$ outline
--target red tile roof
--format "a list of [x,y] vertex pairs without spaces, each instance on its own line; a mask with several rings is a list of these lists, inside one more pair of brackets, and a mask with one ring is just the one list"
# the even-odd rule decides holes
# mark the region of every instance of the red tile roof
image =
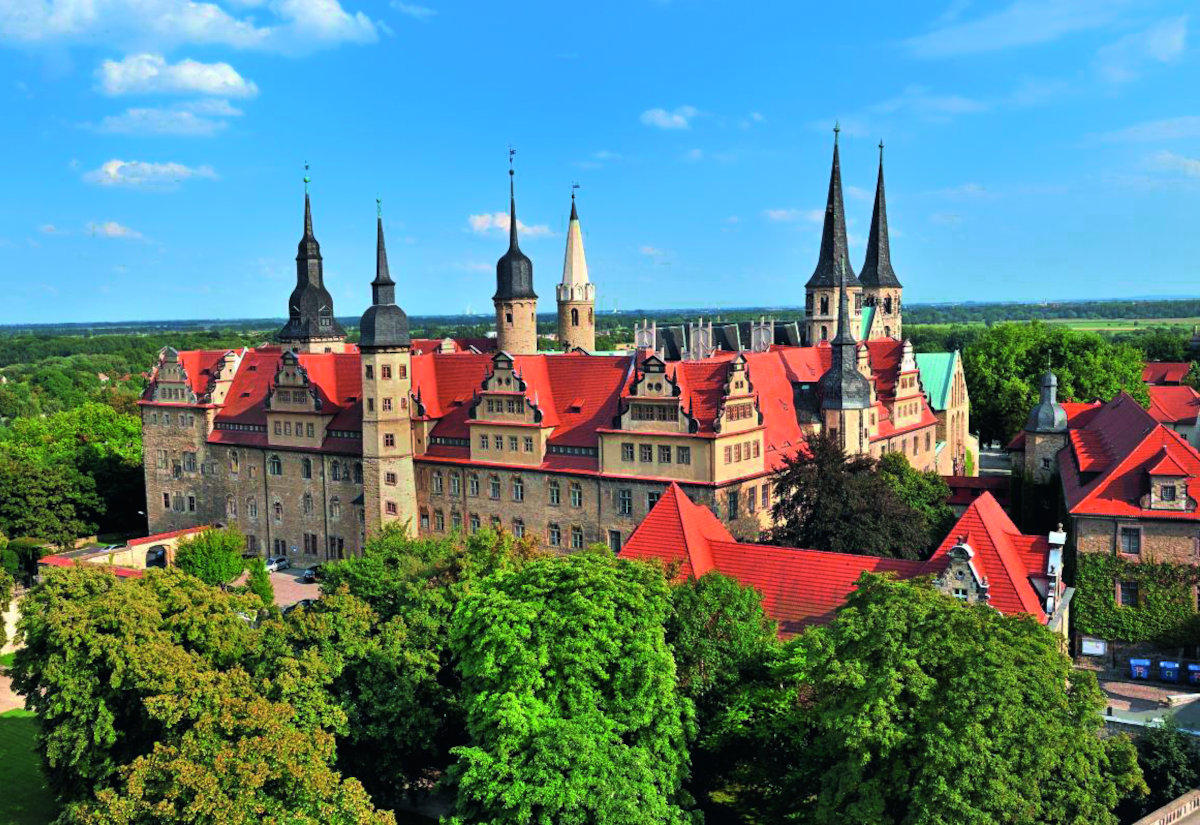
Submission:
[[661,499],[638,526],[620,552],[621,557],[657,561],[666,566],[680,564],[678,578],[699,577],[713,569],[759,591],[765,612],[779,622],[781,634],[792,635],[807,625],[830,622],[863,572],[890,572],[901,578],[938,574],[945,568],[948,550],[956,544],[955,537],[965,535],[975,554],[974,560],[981,576],[987,576],[992,605],[1007,614],[1028,613],[1043,621],[1046,617],[1029,577],[1044,572],[1048,547],[1045,538],[1021,535],[993,497],[986,492],[974,501],[930,560],[925,562],[737,542],[709,510],[691,501],[677,484],[672,483]]
[[[1102,406],[1100,402],[1060,402],[1066,413],[1069,425],[1074,424],[1082,426],[1094,413],[1098,409]],[[1023,429],[1007,445],[1007,450],[1023,450],[1024,446],[1026,433]]]
[[990,493],[1002,506],[1009,501],[1011,480],[1010,476],[942,476],[951,490],[951,495],[949,501],[950,505],[965,505],[969,504],[985,492]]
[[1148,384],[1179,384],[1187,374],[1191,366],[1189,362],[1148,362],[1143,368],[1142,381]]
[[210,524],[205,526],[192,527],[145,536],[128,540],[126,544],[131,547],[149,544],[153,544],[183,536],[200,533],[211,528]]
[[145,576],[145,570],[120,566],[96,564],[75,559],[60,555],[50,555],[39,559],[37,563],[62,568],[71,568],[77,565],[89,564],[106,570],[121,578],[136,578]]
[[[1070,445],[1059,454],[1059,469],[1068,510],[1074,515],[1093,515],[1200,520],[1200,511],[1152,510],[1142,506],[1142,498],[1149,490],[1149,475],[1159,469],[1187,478],[1186,487],[1190,498],[1200,499],[1200,454],[1179,434],[1161,425],[1129,395],[1122,393],[1111,401],[1097,408],[1089,415],[1069,422],[1071,436]],[[1102,462],[1095,457],[1101,447],[1107,460]]]
[[1185,425],[1194,424],[1200,411],[1200,393],[1190,386],[1185,385],[1173,386],[1160,386],[1152,385],[1147,388],[1150,399],[1149,413],[1160,423]]

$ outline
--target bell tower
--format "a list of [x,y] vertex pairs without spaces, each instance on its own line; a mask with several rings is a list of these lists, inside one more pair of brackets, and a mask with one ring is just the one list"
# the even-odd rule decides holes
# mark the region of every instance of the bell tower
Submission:
[[288,320],[277,336],[285,348],[304,353],[343,352],[345,348],[345,333],[334,316],[333,301],[323,282],[323,260],[314,234],[309,189],[310,178],[307,164],[304,178],[305,192],[304,228],[296,256],[297,282],[288,302]]
[[411,372],[411,342],[407,315],[395,302],[395,285],[389,273],[380,208],[377,200],[377,254],[376,275],[372,283],[372,304],[363,314],[360,324],[360,342],[363,396],[362,403],[363,500],[366,532],[368,536],[378,533],[382,526],[392,523],[404,525],[409,534],[415,536],[418,528],[410,412]]
[[558,310],[558,336],[564,350],[580,348],[589,352],[595,350],[595,285],[589,281],[588,272],[574,192],[572,192],[570,214],[562,280],[556,287]]
[[849,261],[839,157],[838,139],[839,127],[834,126],[835,142],[819,258],[813,274],[806,284],[805,341],[810,346],[831,338],[840,321],[838,314],[842,292],[848,292],[847,334],[857,338],[861,323],[862,287]]
[[863,303],[872,313],[870,337],[902,339],[902,323],[901,308],[902,286],[894,272],[890,260],[890,246],[884,188],[883,163],[883,141],[879,145],[879,166],[875,198],[865,260],[859,276],[862,287]]

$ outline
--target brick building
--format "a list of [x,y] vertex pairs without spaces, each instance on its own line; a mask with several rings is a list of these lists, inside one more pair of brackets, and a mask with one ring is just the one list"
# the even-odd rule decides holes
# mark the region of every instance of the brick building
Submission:
[[[304,228],[297,255],[297,282],[279,345],[232,351],[162,351],[142,403],[148,521],[153,532],[214,523],[238,524],[258,552],[294,556],[299,563],[358,552],[367,534],[392,521],[425,535],[497,525],[568,550],[601,541],[618,550],[673,481],[728,522],[765,523],[770,503],[770,474],[801,449],[806,433],[833,431],[848,451],[876,455],[899,450],[918,468],[929,469],[968,445],[967,399],[959,359],[946,357],[932,368],[933,392],[911,345],[895,336],[868,336],[854,309],[836,144],[819,273],[832,273],[832,286],[811,287],[835,298],[832,340],[782,343],[788,324],[756,323],[743,348],[736,329],[717,347],[712,327],[699,326],[681,353],[652,336],[626,355],[593,354],[595,286],[589,281],[577,210],[572,206],[559,299],[559,339],[573,347],[569,352],[537,353],[532,261],[520,251],[511,171],[509,248],[497,263],[496,349],[456,341],[413,341],[390,274],[381,220],[377,221],[376,274],[358,345],[349,344],[334,317],[306,190]],[[892,299],[871,327],[899,331],[899,287],[890,264],[881,171],[867,261],[882,292],[869,300]]]

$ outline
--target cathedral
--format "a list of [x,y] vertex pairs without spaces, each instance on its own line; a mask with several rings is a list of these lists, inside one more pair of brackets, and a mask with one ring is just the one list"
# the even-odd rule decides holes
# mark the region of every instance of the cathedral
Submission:
[[772,474],[803,449],[807,433],[831,433],[849,454],[903,453],[916,468],[964,475],[979,447],[969,434],[969,406],[959,353],[916,354],[901,333],[901,285],[891,265],[881,152],[866,258],[858,275],[850,263],[836,135],[819,258],[807,286],[802,320],[763,319],[745,324],[638,325],[633,349],[615,354],[594,352],[596,286],[589,277],[578,210],[573,195],[561,278],[555,289],[559,351],[539,353],[533,263],[519,246],[514,177],[510,167],[509,246],[496,264],[494,340],[413,340],[388,262],[382,220],[377,217],[377,249],[370,305],[361,318],[357,345],[347,342],[327,289],[306,180],[303,231],[296,255],[296,282],[276,344],[238,350],[161,351],[141,403],[149,531],[156,533],[216,523],[239,526],[251,550],[304,564],[358,553],[367,537],[393,522],[420,536],[499,527],[565,551],[603,542],[617,552],[671,483],[744,534],[769,523]]

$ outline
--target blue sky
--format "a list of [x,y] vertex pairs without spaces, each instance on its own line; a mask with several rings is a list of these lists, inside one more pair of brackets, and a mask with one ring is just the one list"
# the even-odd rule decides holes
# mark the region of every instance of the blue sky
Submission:
[[1107,0],[819,4],[686,0],[563,4],[339,0],[0,0],[0,149],[8,159],[0,183],[0,323],[284,315],[301,227],[303,162],[311,162],[315,223],[339,316],[362,312],[373,273],[375,197],[381,197],[400,302],[414,314],[490,310],[495,260],[505,249],[506,146],[517,146],[518,212],[545,311],[561,270],[571,182],[576,180],[589,264],[602,308],[798,305],[815,262],[835,118],[839,120],[854,264],[861,265],[880,138],[884,139],[894,261],[908,301],[1021,300],[1195,294],[1200,256],[1200,118],[1196,39],[1190,3]]

